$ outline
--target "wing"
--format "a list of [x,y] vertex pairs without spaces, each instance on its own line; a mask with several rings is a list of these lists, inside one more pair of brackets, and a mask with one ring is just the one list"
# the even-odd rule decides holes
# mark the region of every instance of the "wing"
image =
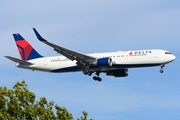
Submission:
[[34,31],[38,39],[42,42],[52,47],[52,49],[53,47],[55,51],[61,54],[69,59],[73,61],[74,60],[76,60],[78,65],[86,66],[87,63],[92,62],[96,60],[96,58],[80,53],[66,48],[60,46],[47,41],[48,40],[46,40],[39,34],[35,28],[33,28]]
[[3,56],[17,63],[27,65],[34,65],[32,63],[19,59],[13,57],[7,56]]

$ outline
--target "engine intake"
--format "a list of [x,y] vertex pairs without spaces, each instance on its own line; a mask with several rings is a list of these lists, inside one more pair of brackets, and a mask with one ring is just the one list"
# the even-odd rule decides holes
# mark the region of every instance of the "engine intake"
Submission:
[[115,69],[117,70],[113,70],[106,73],[107,76],[122,77],[124,77],[128,76],[128,69]]
[[110,58],[99,58],[101,59],[97,59],[96,62],[93,62],[93,65],[98,66],[112,66],[112,59]]

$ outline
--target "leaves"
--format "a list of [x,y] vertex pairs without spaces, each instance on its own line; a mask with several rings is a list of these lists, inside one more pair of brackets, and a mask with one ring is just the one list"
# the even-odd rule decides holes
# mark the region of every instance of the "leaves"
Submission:
[[[40,98],[40,101],[36,101],[35,103],[35,95],[34,93],[29,91],[27,87],[27,85],[23,79],[22,82],[16,82],[16,84],[14,85],[12,90],[8,90],[6,86],[4,88],[0,87],[0,119],[5,119],[12,120],[16,119],[21,120],[29,119],[27,120],[39,120],[37,119],[44,120],[73,120],[73,118],[72,114],[69,113],[64,106],[62,107],[58,106],[57,104],[55,105],[56,115],[55,115],[53,110],[52,110],[54,105],[54,101],[48,102],[44,96]],[[88,113],[84,111],[82,112],[84,116],[85,117],[81,117],[81,119],[77,118],[79,120],[87,120],[87,117]],[[93,119],[88,119],[91,120]]]

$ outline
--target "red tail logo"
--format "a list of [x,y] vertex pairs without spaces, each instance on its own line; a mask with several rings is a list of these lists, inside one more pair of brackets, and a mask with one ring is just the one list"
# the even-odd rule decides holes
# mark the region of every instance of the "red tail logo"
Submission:
[[16,44],[22,60],[27,61],[28,60],[42,57],[28,42],[19,34],[13,34]]

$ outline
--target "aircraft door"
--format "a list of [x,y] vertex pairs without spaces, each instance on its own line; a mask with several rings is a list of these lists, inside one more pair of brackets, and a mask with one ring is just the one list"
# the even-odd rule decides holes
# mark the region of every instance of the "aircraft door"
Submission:
[[47,66],[47,60],[45,58],[44,62],[44,66]]
[[158,54],[156,50],[154,53],[154,58],[158,58]]

